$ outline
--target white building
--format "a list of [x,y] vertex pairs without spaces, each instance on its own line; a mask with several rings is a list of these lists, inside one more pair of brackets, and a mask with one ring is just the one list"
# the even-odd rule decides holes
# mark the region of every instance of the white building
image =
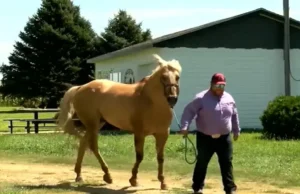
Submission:
[[[227,85],[226,90],[233,95],[237,104],[242,128],[262,128],[259,118],[270,100],[277,96],[285,94],[285,76],[284,72],[283,43],[284,17],[261,8],[243,14],[228,18],[164,36],[110,53],[93,58],[87,61],[95,64],[95,68],[96,78],[105,78],[121,82],[132,83],[140,80],[145,76],[150,74],[152,69],[154,68],[152,54],[156,53],[166,60],[177,59],[181,63],[183,70],[180,83],[181,89],[180,97],[175,109],[177,115],[180,119],[183,108],[193,98],[196,93],[209,87],[210,79],[213,73],[218,72],[224,73],[227,79]],[[290,57],[292,76],[300,80],[300,22],[292,19],[290,21],[291,44]],[[300,92],[300,83],[291,78],[291,91],[292,95],[298,95]],[[178,129],[175,118],[170,129],[175,130]],[[195,128],[192,124],[191,129]]]

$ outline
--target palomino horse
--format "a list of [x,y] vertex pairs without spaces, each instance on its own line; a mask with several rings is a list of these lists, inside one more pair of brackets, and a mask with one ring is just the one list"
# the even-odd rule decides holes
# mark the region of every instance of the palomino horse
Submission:
[[[81,172],[82,161],[87,147],[92,151],[100,164],[104,173],[103,180],[108,184],[112,183],[112,178],[108,166],[98,150],[98,131],[107,122],[121,129],[129,131],[134,134],[134,142],[136,154],[136,160],[132,170],[132,175],[129,181],[132,186],[138,186],[137,180],[138,168],[143,159],[145,137],[151,135],[155,136],[158,167],[158,179],[161,184],[161,189],[167,189],[167,185],[165,179],[163,171],[164,159],[164,150],[169,134],[169,129],[172,119],[172,108],[176,105],[179,92],[179,78],[182,70],[180,64],[177,60],[165,61],[159,56],[155,54],[154,57],[158,66],[153,70],[152,74],[146,77],[139,82],[132,84],[127,84],[119,83],[104,79],[98,80],[94,80],[84,85],[71,87],[65,94],[60,105],[60,114],[58,120],[58,125],[67,133],[80,137],[80,141],[77,159],[74,170],[77,175],[75,181],[82,181]],[[77,122],[73,121],[76,117]]]

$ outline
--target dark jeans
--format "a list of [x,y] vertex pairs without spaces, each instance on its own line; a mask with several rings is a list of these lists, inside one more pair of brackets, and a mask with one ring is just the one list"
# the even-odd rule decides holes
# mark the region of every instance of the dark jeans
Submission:
[[212,156],[216,151],[221,172],[224,189],[225,192],[236,191],[237,187],[234,182],[233,170],[232,161],[232,154],[233,150],[232,146],[232,142],[230,134],[224,135],[216,139],[214,139],[210,136],[204,134],[200,132],[197,132],[197,141],[196,139],[198,155],[197,158],[197,162],[194,169],[193,179],[193,183],[192,188],[196,191],[203,188],[208,165]]

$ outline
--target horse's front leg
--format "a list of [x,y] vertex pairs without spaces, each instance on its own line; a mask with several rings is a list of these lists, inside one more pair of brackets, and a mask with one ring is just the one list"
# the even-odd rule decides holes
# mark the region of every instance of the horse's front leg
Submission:
[[144,148],[145,136],[141,135],[134,135],[134,142],[136,154],[136,161],[132,169],[132,176],[129,180],[131,186],[138,186],[137,178],[138,170],[139,166],[143,159],[144,155]]
[[163,190],[167,190],[168,188],[165,180],[164,173],[164,151],[165,147],[169,134],[167,133],[157,133],[159,134],[155,134],[154,136],[156,140],[156,149],[157,153],[158,171],[158,180],[160,181],[161,185],[161,189]]

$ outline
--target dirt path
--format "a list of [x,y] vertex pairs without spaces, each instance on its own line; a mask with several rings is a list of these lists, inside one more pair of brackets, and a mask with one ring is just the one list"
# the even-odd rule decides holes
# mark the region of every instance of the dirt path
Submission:
[[[102,176],[103,174],[100,168],[94,168],[83,166],[83,177],[86,183],[81,186],[74,184],[74,174],[72,165],[39,164],[17,163],[18,164],[8,161],[0,161],[0,183],[7,183],[31,189],[39,189],[42,185],[49,189],[61,189],[65,191],[64,193],[89,193],[112,194],[125,194],[130,193],[143,194],[174,193],[192,193],[189,188],[190,180],[186,178],[174,177],[167,177],[170,189],[167,191],[160,191],[159,188],[160,184],[156,179],[156,173],[145,173],[141,172],[139,175],[139,182],[141,186],[136,188],[128,187],[129,183],[128,180],[130,176],[130,172],[120,171],[115,170],[111,171],[114,181],[114,183],[110,185],[106,185],[102,180]],[[273,186],[260,184],[253,182],[237,182],[239,189],[238,194],[262,194],[266,193],[270,194],[272,193],[276,194],[280,193],[289,194],[295,194],[300,193],[300,189],[281,189]],[[221,179],[208,179],[206,182],[208,188],[204,189],[206,194],[223,194],[221,182]]]

